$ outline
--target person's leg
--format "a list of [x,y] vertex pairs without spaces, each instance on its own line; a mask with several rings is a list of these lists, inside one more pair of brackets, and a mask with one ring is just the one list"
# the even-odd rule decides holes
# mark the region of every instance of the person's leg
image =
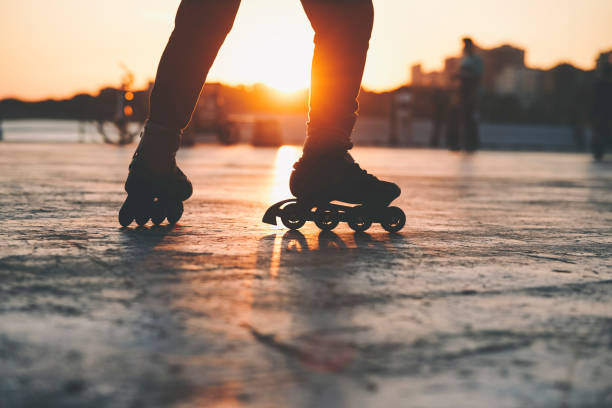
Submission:
[[446,145],[450,151],[460,151],[460,128],[461,122],[460,118],[461,102],[460,93],[456,90],[452,90],[450,94],[450,98],[447,117],[446,120]]
[[434,113],[432,124],[432,132],[430,138],[429,146],[434,148],[439,146],[440,142],[440,137],[442,126],[442,116],[438,113]]
[[460,151],[459,134],[459,122],[460,124],[459,115],[459,107],[455,104],[451,106],[448,117],[447,125],[446,140],[446,144],[449,150],[454,151]]
[[475,106],[474,103],[469,103],[466,107],[465,118],[465,146],[467,151],[476,151],[479,147],[479,141],[478,126],[476,118]]
[[476,118],[476,99],[474,91],[468,91],[463,95],[462,106],[463,137],[464,147],[466,151],[471,152],[476,151],[479,147],[479,143],[478,126]]
[[308,202],[325,202],[336,200],[358,204],[387,205],[400,194],[399,187],[392,183],[381,181],[361,169],[347,152],[352,147],[351,134],[356,119],[357,99],[363,74],[373,22],[372,0],[302,0],[303,6],[315,32],[315,46],[312,65],[308,133],[302,158],[295,165],[290,181],[290,189],[298,199]]
[[612,146],[612,118],[608,117],[605,124],[604,135],[604,151],[609,148],[611,144]]
[[592,129],[591,150],[595,159],[599,161],[603,159],[605,153],[606,141],[608,137],[608,132],[611,130],[606,126],[607,118],[596,118],[593,124]]
[[241,0],[182,0],[175,19],[175,26],[161,59],[151,97],[150,121],[172,130],[181,130],[187,126],[199,97],[204,82],[218,52],[233,24]]
[[158,225],[167,217],[170,222],[176,222],[181,217],[183,209],[182,202],[192,195],[192,184],[176,165],[175,154],[179,147],[182,131],[188,124],[209,70],[226,36],[233,24],[240,0],[182,0],[177,13],[174,30],[162,56],[150,102],[150,115],[130,166],[130,171],[124,187],[128,195],[119,213],[119,222],[126,227],[135,219],[142,226],[150,218]]
[[315,46],[312,64],[308,134],[304,152],[320,147],[339,146],[345,149],[350,145],[350,136],[355,122],[358,105],[356,100],[360,89],[373,23],[373,8],[371,0],[300,0],[315,32],[314,42]]

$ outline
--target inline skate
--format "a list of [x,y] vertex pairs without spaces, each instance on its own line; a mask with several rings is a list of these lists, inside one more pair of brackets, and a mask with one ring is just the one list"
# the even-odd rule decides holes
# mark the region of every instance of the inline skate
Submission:
[[[262,222],[277,226],[277,217],[281,219],[282,224],[293,231],[302,227],[306,221],[313,221],[321,230],[328,231],[333,229],[341,222],[346,222],[353,231],[365,231],[374,223],[379,223],[388,232],[396,232],[402,229],[405,224],[405,214],[400,208],[388,205],[401,194],[400,187],[393,183],[382,181],[360,168],[347,151],[339,156],[322,156],[311,159],[302,157],[295,165],[290,180],[290,190],[295,197],[275,203],[265,213]],[[337,204],[332,202],[340,202],[353,205]]]
[[181,136],[180,132],[170,132],[164,128],[150,123],[146,126],[129,168],[129,172],[125,185],[125,189],[128,195],[119,212],[119,223],[126,228],[134,219],[139,226],[144,226],[150,218],[155,225],[159,225],[167,218],[169,223],[174,224],[181,218],[184,209],[183,202],[191,196],[193,190],[191,182],[176,164],[175,156],[180,144]]

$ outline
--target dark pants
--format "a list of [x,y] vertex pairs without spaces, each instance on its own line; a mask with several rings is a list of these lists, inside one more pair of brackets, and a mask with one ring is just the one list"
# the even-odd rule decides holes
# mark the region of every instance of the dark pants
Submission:
[[[371,0],[300,0],[315,32],[315,47],[313,56],[307,145],[343,146],[350,144],[350,136],[356,117],[357,101],[373,23],[373,8]],[[173,130],[185,129],[189,122],[209,70],[220,48],[232,26],[241,0],[182,0],[177,13],[174,29],[159,64],[155,85],[151,97],[150,121]]]
[[593,121],[591,147],[594,157],[598,160],[602,159],[605,153],[606,146],[612,143],[612,120],[608,117],[598,117]]
[[477,98],[478,91],[476,86],[467,86],[460,90],[461,100],[461,120],[463,127],[463,134],[464,148],[468,151],[474,151],[478,149],[480,144],[479,131],[476,118]]
[[460,109],[458,103],[454,103],[450,106],[447,117],[447,124],[446,139],[447,147],[451,150],[455,151],[459,151],[461,147],[459,136],[459,126],[460,122],[459,113]]

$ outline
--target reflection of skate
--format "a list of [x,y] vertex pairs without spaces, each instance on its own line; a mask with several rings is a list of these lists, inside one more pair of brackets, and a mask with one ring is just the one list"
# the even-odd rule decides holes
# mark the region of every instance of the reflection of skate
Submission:
[[405,224],[405,214],[400,208],[392,206],[388,207],[370,207],[363,205],[352,206],[329,203],[309,203],[301,202],[297,199],[293,198],[278,202],[267,210],[263,218],[263,222],[273,225],[277,225],[276,217],[280,217],[283,225],[290,229],[295,230],[300,228],[308,221],[313,221],[321,230],[328,231],[332,230],[341,222],[346,222],[355,231],[365,231],[374,223],[379,223],[387,232],[396,232],[402,229]]
[[305,237],[302,233],[296,230],[290,230],[285,233],[282,238],[281,249],[283,252],[302,253],[307,253],[311,251],[311,250]]
[[331,231],[324,230],[319,233],[318,238],[318,242],[319,250],[323,251],[324,250],[329,250],[346,249],[347,247],[346,243],[338,235]]

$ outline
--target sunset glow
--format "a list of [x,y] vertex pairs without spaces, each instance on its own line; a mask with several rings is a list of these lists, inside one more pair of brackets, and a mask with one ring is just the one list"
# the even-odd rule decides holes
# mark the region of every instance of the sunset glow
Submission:
[[300,29],[293,29],[291,24],[279,22],[279,30],[284,34],[280,35],[274,32],[268,31],[263,32],[260,41],[253,42],[242,39],[248,35],[248,30],[242,30],[236,26],[236,34],[229,37],[224,50],[231,56],[231,60],[239,61],[239,64],[229,64],[230,58],[220,59],[211,72],[210,79],[234,84],[243,83],[249,84],[258,83],[263,83],[280,91],[291,92],[309,87],[310,77],[310,68],[313,49],[312,38],[312,33],[306,21],[299,25]]
[[[32,99],[54,96],[67,96],[79,91],[94,92],[104,85],[117,86],[123,73],[121,62],[135,73],[136,87],[142,87],[154,77],[158,61],[173,26],[173,18],[180,0],[109,0],[102,2],[59,0],[48,2],[37,0],[4,1],[0,21],[3,65],[0,69],[0,97],[15,96]],[[487,47],[508,43],[526,48],[528,66],[549,68],[560,62],[567,61],[585,69],[591,69],[598,52],[612,48],[612,3],[608,0],[512,0],[480,0],[419,2],[402,0],[374,0],[375,10],[374,30],[364,77],[364,87],[375,90],[386,90],[407,82],[409,65],[420,61],[426,69],[440,68],[445,56],[456,54],[460,47],[459,40],[465,34],[473,36],[478,44]],[[264,83],[280,90],[291,91],[308,87],[313,32],[298,0],[244,0],[233,28],[210,73],[209,80],[235,84]]]

